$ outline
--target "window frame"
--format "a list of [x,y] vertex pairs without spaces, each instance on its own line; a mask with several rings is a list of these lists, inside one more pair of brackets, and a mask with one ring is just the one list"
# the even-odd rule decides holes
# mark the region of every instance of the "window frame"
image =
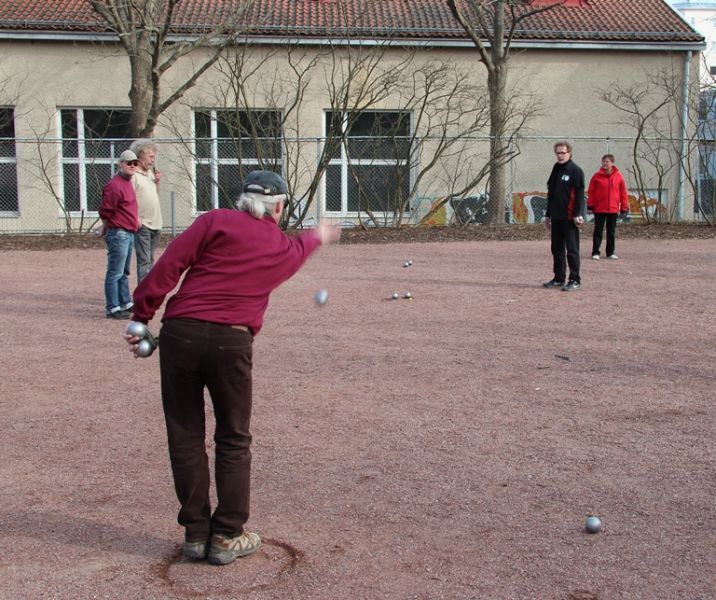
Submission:
[[0,164],[5,165],[14,165],[13,172],[14,172],[15,210],[4,210],[0,209],[0,218],[17,218],[21,216],[20,207],[20,196],[17,165],[18,165],[17,156],[17,137],[15,129],[15,106],[0,105],[0,111],[9,111],[8,122],[11,128],[8,132],[12,134],[12,137],[2,137],[0,132],[0,139],[12,142],[12,155],[6,156],[0,153]]
[[[349,181],[349,163],[346,153],[345,145],[340,143],[340,156],[331,158],[326,172],[323,177],[322,210],[327,217],[336,218],[355,218],[364,213],[362,209],[354,210],[349,209],[350,198]],[[380,158],[376,157],[362,158],[351,158],[350,163],[355,166],[379,167],[386,166],[395,168],[402,167],[408,167],[408,186],[411,190],[414,176],[413,169],[411,164],[412,150],[410,148],[407,156],[400,158]],[[330,186],[328,182],[329,173],[328,169],[340,165],[340,180],[341,210],[328,210],[327,203],[327,190]],[[396,114],[398,118],[405,118],[409,121],[405,137],[406,141],[411,140],[413,132],[413,116],[412,111],[397,109],[371,109],[358,112],[362,114],[369,113],[387,115]],[[341,118],[342,135],[348,140],[352,139],[357,141],[374,139],[370,136],[351,136],[350,132],[346,132],[349,114],[344,113]],[[323,127],[324,141],[328,135],[327,124],[329,115],[338,111],[331,109],[323,109]],[[382,210],[372,210],[371,212],[378,218],[385,218],[390,216],[393,212]]]
[[[191,175],[194,191],[192,206],[193,216],[197,216],[209,211],[222,207],[221,203],[220,166],[236,167],[240,172],[248,167],[252,170],[261,167],[262,157],[235,157],[231,158],[223,157],[219,146],[222,141],[238,139],[230,137],[219,137],[218,130],[221,122],[217,115],[221,113],[239,113],[247,115],[251,113],[271,113],[279,128],[277,136],[258,139],[277,140],[276,146],[280,152],[280,156],[271,157],[271,165],[262,165],[269,170],[272,166],[279,167],[276,171],[283,175],[286,157],[286,142],[283,129],[283,110],[276,108],[220,108],[196,107],[192,109],[192,117],[191,121],[193,166]],[[201,164],[209,167],[210,202],[211,206],[207,209],[199,208],[199,191],[201,187],[198,170]],[[197,126],[197,119],[200,114],[209,116],[209,138],[198,137]],[[208,156],[200,156],[198,147],[201,140],[208,140],[207,146],[209,150]],[[234,203],[239,198],[233,198]]]
[[[98,210],[89,210],[88,167],[96,165],[110,165],[110,179],[117,173],[119,155],[130,146],[134,139],[127,127],[127,137],[121,138],[112,137],[100,138],[105,142],[109,143],[110,150],[109,157],[88,157],[87,146],[94,139],[87,135],[86,126],[85,111],[109,111],[130,117],[132,109],[127,107],[75,107],[65,106],[58,108],[58,121],[59,137],[61,141],[60,152],[60,193],[62,200],[62,205],[59,209],[60,216],[67,215],[71,218],[79,218],[83,216],[98,217]],[[67,186],[65,165],[77,165],[78,174],[79,210],[67,210],[68,200],[66,194]],[[64,136],[64,114],[69,111],[73,111],[76,137],[72,138]],[[65,155],[65,149],[67,142],[74,142],[77,146],[77,156]],[[98,208],[102,198],[98,198]]]

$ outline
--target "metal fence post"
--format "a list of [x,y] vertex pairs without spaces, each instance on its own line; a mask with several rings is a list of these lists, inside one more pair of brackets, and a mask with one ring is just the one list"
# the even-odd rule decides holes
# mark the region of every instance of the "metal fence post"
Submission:
[[173,190],[170,194],[171,218],[171,226],[172,238],[176,237],[176,204],[175,193]]
[[[319,222],[321,218],[322,202],[322,186],[319,184],[317,188],[316,199],[317,203],[315,209],[317,220]],[[316,161],[317,167],[320,163],[321,153],[321,142],[320,138],[316,138]]]

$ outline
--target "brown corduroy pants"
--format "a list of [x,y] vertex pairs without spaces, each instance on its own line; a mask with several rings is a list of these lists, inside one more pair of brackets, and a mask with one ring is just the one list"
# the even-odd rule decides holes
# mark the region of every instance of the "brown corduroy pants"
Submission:
[[[178,522],[185,527],[185,540],[192,542],[207,540],[212,533],[233,537],[240,535],[249,516],[250,495],[251,445],[250,422],[252,406],[252,336],[249,331],[232,326],[187,319],[166,320],[161,329],[159,349],[162,399],[166,423],[170,461],[177,495],[180,503]],[[204,388],[209,390],[215,417],[215,470],[217,505],[212,515],[210,501],[210,472],[206,447]]]

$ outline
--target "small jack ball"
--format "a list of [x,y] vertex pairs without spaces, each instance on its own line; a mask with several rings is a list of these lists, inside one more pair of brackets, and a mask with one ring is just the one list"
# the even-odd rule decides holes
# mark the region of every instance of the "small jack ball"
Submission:
[[394,292],[392,295],[392,299],[395,300],[396,300],[400,297],[399,296],[398,292]]
[[587,518],[585,526],[586,531],[590,533],[598,533],[602,531],[603,527],[602,522],[600,518],[596,516],[591,516]]
[[314,300],[317,305],[325,305],[328,299],[328,293],[326,289],[321,289],[316,292],[314,296]]
[[404,297],[406,299],[412,299],[412,295],[411,292],[405,292]]

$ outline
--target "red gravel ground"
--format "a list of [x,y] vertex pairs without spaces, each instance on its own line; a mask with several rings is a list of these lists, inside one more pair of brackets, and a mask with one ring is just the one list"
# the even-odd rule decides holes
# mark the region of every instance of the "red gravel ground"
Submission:
[[[124,324],[104,319],[102,287],[105,255],[100,247],[46,251],[6,250],[0,263],[0,310],[5,331],[0,384],[0,599],[375,599],[704,600],[716,598],[716,405],[714,401],[716,354],[714,239],[618,239],[619,261],[591,261],[583,238],[583,290],[571,293],[543,289],[539,283],[551,277],[547,240],[340,245],[321,250],[302,272],[274,293],[264,330],[255,340],[254,457],[251,528],[260,532],[266,545],[254,556],[222,568],[180,559],[181,531],[175,521],[177,505],[170,476],[160,402],[157,358],[133,360],[121,337]],[[590,536],[583,527],[589,514],[602,516],[606,531]],[[312,296],[319,287],[330,291],[327,305],[316,307]],[[414,300],[390,300],[393,292],[412,292]]]

